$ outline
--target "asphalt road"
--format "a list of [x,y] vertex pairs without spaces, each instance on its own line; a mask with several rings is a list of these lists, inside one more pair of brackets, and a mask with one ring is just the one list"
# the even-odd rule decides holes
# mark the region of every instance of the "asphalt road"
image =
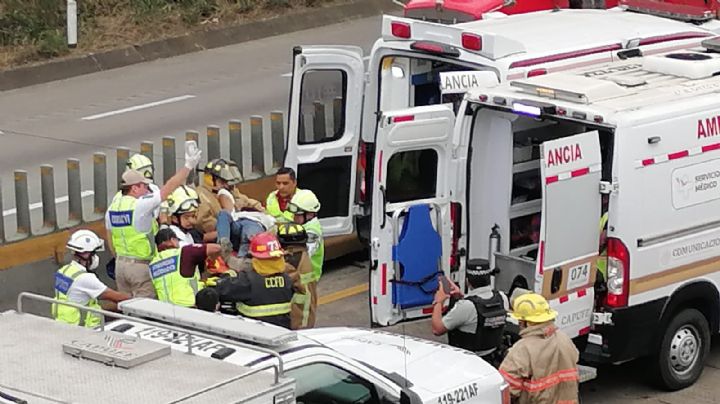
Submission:
[[[372,17],[175,57],[0,93],[0,175],[3,191],[3,207],[6,219],[13,215],[14,202],[12,169],[29,170],[30,202],[40,202],[39,165],[52,164],[56,172],[55,186],[57,198],[66,195],[65,163],[67,158],[80,158],[84,192],[92,188],[92,152],[107,152],[109,179],[115,178],[115,148],[120,146],[138,150],[141,141],[155,141],[155,154],[159,157],[162,136],[176,135],[179,158],[182,137],[187,130],[204,131],[207,125],[219,125],[223,131],[222,141],[227,142],[226,134],[227,122],[232,119],[244,119],[244,133],[249,133],[247,117],[258,114],[266,117],[274,110],[287,111],[290,72],[292,67],[291,52],[294,45],[321,44],[359,45],[368,53],[380,33],[381,17]],[[59,221],[63,221],[65,205],[59,207]],[[34,225],[39,227],[39,217],[34,215]],[[9,233],[15,229],[7,224]],[[110,193],[115,183],[111,180]]]

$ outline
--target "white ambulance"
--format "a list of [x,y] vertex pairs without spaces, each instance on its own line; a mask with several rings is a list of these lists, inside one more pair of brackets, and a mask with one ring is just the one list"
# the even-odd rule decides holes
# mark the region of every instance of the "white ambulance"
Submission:
[[383,17],[381,38],[377,40],[369,56],[365,58],[359,46],[299,46],[294,49],[294,64],[290,98],[288,139],[285,164],[297,170],[300,187],[314,190],[322,203],[321,220],[326,236],[351,234],[357,226],[364,239],[368,237],[371,194],[367,180],[374,176],[379,117],[392,111],[461,99],[462,95],[454,94],[442,99],[439,87],[442,73],[444,93],[462,93],[469,88],[493,82],[536,76],[556,71],[619,60],[641,50],[646,54],[684,48],[698,44],[701,39],[711,35],[709,31],[691,24],[617,9],[607,10],[569,10],[547,11],[507,16],[497,13],[487,15],[484,20],[453,25],[445,25],[390,16]]
[[[373,257],[380,262],[372,273],[370,290],[375,321],[388,324],[427,312],[430,305],[405,309],[401,303],[422,301],[420,292],[432,273],[434,261],[456,260],[457,267],[439,266],[461,282],[464,266],[476,259],[490,259],[498,270],[494,286],[508,293],[519,286],[543,294],[558,312],[557,326],[581,343],[585,360],[616,363],[652,354],[660,382],[669,390],[690,386],[700,375],[710,348],[710,336],[720,331],[720,37],[703,42],[704,47],[629,59],[615,63],[524,79],[471,92],[462,103],[456,120],[451,105],[428,106],[384,114],[380,117],[373,203]],[[396,195],[386,161],[409,152],[422,153],[421,192],[391,200]],[[599,252],[607,249],[607,281],[596,283]],[[428,278],[409,277],[403,267],[421,267],[424,261]],[[602,215],[608,214],[606,244],[600,241]],[[374,309],[382,303],[391,310]]]

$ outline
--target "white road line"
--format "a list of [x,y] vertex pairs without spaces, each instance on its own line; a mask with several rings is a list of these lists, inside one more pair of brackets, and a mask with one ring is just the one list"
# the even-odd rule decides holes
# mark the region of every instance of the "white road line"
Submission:
[[[286,73],[281,75],[281,77],[285,78],[292,77],[293,73],[291,71],[290,73]],[[366,62],[370,60],[371,56],[365,56],[362,58],[364,62]]]
[[184,95],[182,96],[174,97],[162,100],[130,107],[94,115],[88,116],[81,118],[81,120],[90,121],[121,114],[154,107],[158,106],[182,101],[197,97],[194,95]]
[[[7,210],[3,211],[3,217],[15,215],[17,212],[17,208]],[[56,204],[64,203],[68,202],[69,198],[68,196],[62,196],[55,199]],[[81,197],[84,198],[95,195],[93,190],[81,191]],[[42,208],[43,205],[42,202],[38,202],[29,205],[30,210],[34,210]]]

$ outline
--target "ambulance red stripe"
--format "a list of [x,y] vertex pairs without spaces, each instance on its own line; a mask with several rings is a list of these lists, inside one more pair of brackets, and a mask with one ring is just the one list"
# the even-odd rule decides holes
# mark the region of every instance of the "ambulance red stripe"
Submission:
[[645,167],[650,165],[657,164],[661,163],[665,161],[675,160],[695,155],[713,151],[720,150],[720,143],[713,143],[715,144],[706,145],[699,148],[691,149],[687,149],[671,153],[656,156],[640,160],[638,167]]
[[381,267],[381,293],[383,296],[387,294],[387,264],[383,263]]

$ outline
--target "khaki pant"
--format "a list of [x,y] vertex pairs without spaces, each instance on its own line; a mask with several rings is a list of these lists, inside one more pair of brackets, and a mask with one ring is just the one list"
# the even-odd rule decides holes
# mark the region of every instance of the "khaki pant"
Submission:
[[116,261],[116,283],[119,291],[130,295],[133,297],[143,297],[157,299],[156,292],[151,280],[148,263],[145,263],[123,257],[118,257]]
[[317,294],[317,281],[313,281],[305,284],[306,292],[305,294],[300,294],[296,293],[293,298],[291,308],[291,329],[295,330],[299,329],[314,328],[315,324],[317,303],[318,299]]

